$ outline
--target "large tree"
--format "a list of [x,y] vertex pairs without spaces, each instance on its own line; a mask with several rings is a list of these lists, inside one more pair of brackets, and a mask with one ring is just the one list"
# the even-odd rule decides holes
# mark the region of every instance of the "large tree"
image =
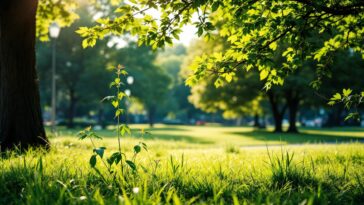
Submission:
[[66,12],[61,12],[67,7],[63,7],[66,1],[55,3],[51,1],[42,1],[39,7],[41,12],[37,14],[41,14],[39,18],[41,23],[36,25],[36,21],[38,0],[20,0],[16,1],[6,0],[0,1],[0,145],[2,150],[6,149],[10,149],[15,146],[19,146],[23,149],[33,146],[48,146],[49,144],[45,134],[40,106],[37,75],[35,67],[35,48],[36,32],[45,39],[50,21],[57,19],[57,15],[64,18],[63,25],[69,24],[76,16]]
[[43,125],[38,88],[38,81],[35,66],[35,36],[36,20],[37,0],[21,0],[19,1],[2,1],[0,11],[0,143],[2,150],[11,148],[15,145],[20,145],[25,148],[31,145],[47,145],[48,141],[46,137]]

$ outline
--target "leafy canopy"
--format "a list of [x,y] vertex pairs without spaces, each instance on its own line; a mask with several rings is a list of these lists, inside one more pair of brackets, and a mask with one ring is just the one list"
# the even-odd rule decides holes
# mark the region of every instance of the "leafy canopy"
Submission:
[[49,27],[54,21],[61,27],[66,27],[71,25],[75,20],[80,17],[75,13],[75,9],[77,8],[78,4],[73,0],[40,0],[38,6],[37,14],[36,35],[41,41],[45,41],[49,40],[48,31],[49,33]]
[[[219,75],[215,82],[216,87],[222,86],[223,81],[229,82],[239,69],[248,70],[255,69],[259,71],[261,80],[266,82],[265,86],[268,90],[273,84],[284,84],[284,78],[295,70],[299,69],[305,61],[313,61],[316,66],[316,80],[311,83],[313,87],[318,88],[323,77],[331,73],[329,67],[335,52],[345,49],[361,53],[364,58],[364,2],[360,0],[344,0],[340,1],[322,0],[317,1],[309,0],[181,0],[174,1],[169,0],[130,0],[115,10],[115,18],[99,18],[96,25],[92,27],[81,27],[77,32],[84,38],[83,47],[94,46],[97,39],[101,39],[110,34],[119,35],[126,33],[137,35],[139,44],[150,45],[155,49],[172,43],[172,39],[178,39],[184,25],[191,23],[197,28],[197,35],[210,39],[214,37],[210,34],[217,34],[227,39],[229,46],[225,53],[220,52],[200,56],[192,66],[193,74],[187,80],[187,84],[193,85],[201,79],[205,78],[213,73]],[[285,45],[285,51],[282,55],[286,60],[280,65],[276,65],[273,60],[275,52],[280,45]],[[197,21],[192,23],[194,14],[198,16]]]

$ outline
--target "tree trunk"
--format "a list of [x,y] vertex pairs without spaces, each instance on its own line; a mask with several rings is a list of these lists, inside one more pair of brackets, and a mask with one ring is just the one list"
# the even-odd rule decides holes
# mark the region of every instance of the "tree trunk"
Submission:
[[283,132],[282,126],[283,120],[283,115],[282,117],[279,113],[273,112],[274,121],[275,123],[274,132],[279,133]]
[[101,125],[102,129],[105,129],[106,127],[104,112],[104,107],[103,103],[100,103],[98,114],[98,124]]
[[287,132],[292,133],[298,133],[298,130],[296,125],[297,115],[299,103],[299,95],[294,93],[290,90],[291,91],[287,91],[286,96],[286,100],[288,105],[289,113],[289,127],[287,131]]
[[74,123],[75,111],[77,99],[76,98],[74,89],[70,89],[69,92],[70,102],[69,100],[68,115],[68,120],[67,127],[70,128],[74,128]]
[[259,115],[260,114],[256,113],[254,115],[254,125],[253,126],[257,128],[260,128],[261,126],[259,119]]
[[343,122],[341,115],[342,117],[342,114],[343,110],[341,105],[337,106],[335,106],[330,109],[328,113],[328,118],[326,122],[324,124],[325,127],[337,127],[342,125],[342,120]]
[[148,113],[148,119],[150,127],[153,127],[154,125],[155,111],[156,111],[154,107],[150,107],[152,108],[149,108]]
[[299,103],[299,100],[295,99],[290,102],[289,102],[288,106],[289,112],[289,127],[287,131],[287,132],[292,133],[298,133],[298,130],[296,124],[297,115]]
[[272,90],[271,90],[267,92],[269,101],[270,103],[275,125],[274,132],[280,133],[283,132],[282,125],[283,118],[287,105],[284,105],[280,111],[279,109],[279,105],[277,99],[277,95],[276,97]]
[[6,0],[2,0],[0,11],[0,142],[1,150],[11,149],[18,145],[21,149],[25,149],[31,146],[48,146],[49,144],[45,134],[40,106],[40,99],[38,87],[38,81],[35,66],[35,20],[37,5],[37,0],[22,0],[16,1]]

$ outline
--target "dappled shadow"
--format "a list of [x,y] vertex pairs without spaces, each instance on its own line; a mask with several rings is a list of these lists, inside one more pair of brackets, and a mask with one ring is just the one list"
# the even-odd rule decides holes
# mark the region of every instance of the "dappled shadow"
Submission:
[[289,144],[312,143],[333,143],[340,142],[338,143],[349,142],[359,142],[364,143],[364,137],[356,137],[350,136],[350,134],[347,135],[349,136],[336,135],[323,133],[317,134],[313,134],[305,133],[304,131],[296,134],[288,133],[277,133],[266,131],[260,130],[256,130],[258,131],[244,132],[232,132],[232,134],[239,135],[243,137],[249,137],[255,139],[253,140],[265,141],[269,142],[270,141],[278,141],[285,142]]

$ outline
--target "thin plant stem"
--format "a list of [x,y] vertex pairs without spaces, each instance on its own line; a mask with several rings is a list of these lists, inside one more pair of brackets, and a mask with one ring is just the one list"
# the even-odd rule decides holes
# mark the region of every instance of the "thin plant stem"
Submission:
[[[117,118],[117,134],[118,142],[119,152],[121,156],[122,154],[121,144],[120,127],[120,115],[118,115]],[[120,88],[120,84],[115,86],[117,87],[117,93],[116,97],[118,101],[117,108],[118,111],[120,108],[120,102],[119,98]],[[121,159],[121,164],[120,162],[121,172],[122,177],[123,175],[123,168],[122,157]],[[117,70],[118,68],[117,73],[117,78],[121,79],[120,78],[120,70],[118,67]]]

